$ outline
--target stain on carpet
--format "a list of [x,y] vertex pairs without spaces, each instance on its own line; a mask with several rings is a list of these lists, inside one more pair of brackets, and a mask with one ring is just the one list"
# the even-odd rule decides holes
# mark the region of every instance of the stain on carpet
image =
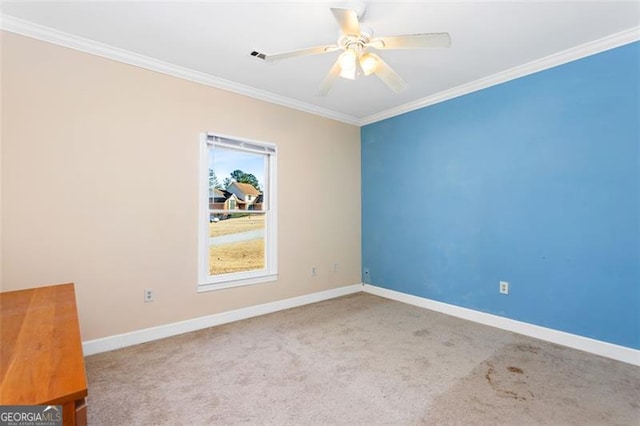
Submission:
[[506,368],[508,369],[507,370],[513,373],[522,374],[524,373],[522,369],[518,367],[510,366]]
[[430,331],[427,329],[422,329],[413,332],[413,335],[417,337],[427,336],[430,335]]
[[[533,393],[526,388],[527,384],[526,380],[515,380],[511,377],[509,375],[501,374],[496,370],[491,362],[486,362],[488,367],[485,378],[494,391],[497,396],[511,398],[518,400],[526,401],[528,397],[534,397]],[[513,368],[522,375],[522,369],[510,366],[505,369],[511,373]]]
[[[492,356],[485,360],[448,390],[434,399],[433,403],[423,416],[423,423],[431,425],[458,424],[532,425],[537,424],[606,424],[637,425],[640,413],[637,407],[640,378],[637,367],[582,353],[544,342],[537,345],[516,342],[499,347]],[[583,391],[594,387],[601,389],[601,394]],[[455,419],[452,423],[452,411],[455,411]],[[637,409],[630,411],[629,406]],[[545,413],[543,418],[538,413]]]

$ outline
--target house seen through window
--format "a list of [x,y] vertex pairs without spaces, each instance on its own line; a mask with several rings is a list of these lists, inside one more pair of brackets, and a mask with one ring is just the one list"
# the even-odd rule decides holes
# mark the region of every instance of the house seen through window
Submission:
[[276,187],[275,183],[276,145],[210,134],[202,136],[201,165],[201,204],[199,286],[200,290],[207,290],[274,280],[276,276]]

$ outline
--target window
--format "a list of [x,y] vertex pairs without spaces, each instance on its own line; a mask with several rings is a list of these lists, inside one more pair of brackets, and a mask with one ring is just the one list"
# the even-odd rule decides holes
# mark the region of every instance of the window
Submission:
[[276,163],[277,147],[273,144],[240,139],[208,133],[201,136],[200,210],[199,273],[198,291],[205,291],[270,281],[277,279],[276,208]]

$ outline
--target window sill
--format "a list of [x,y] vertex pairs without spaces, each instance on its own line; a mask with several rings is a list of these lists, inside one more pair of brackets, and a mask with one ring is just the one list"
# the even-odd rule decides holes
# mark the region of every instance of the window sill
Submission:
[[262,276],[240,279],[230,280],[218,282],[207,282],[199,283],[197,289],[197,293],[213,291],[243,286],[258,284],[276,281],[278,278],[278,274],[271,274]]

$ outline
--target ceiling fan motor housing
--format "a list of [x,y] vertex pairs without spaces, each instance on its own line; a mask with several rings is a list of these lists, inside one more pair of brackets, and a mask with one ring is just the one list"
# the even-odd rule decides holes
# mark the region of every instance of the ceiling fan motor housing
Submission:
[[360,53],[364,50],[365,46],[369,43],[371,39],[371,35],[366,33],[363,30],[360,35],[356,36],[354,35],[350,35],[340,34],[337,44],[344,50],[353,49]]

